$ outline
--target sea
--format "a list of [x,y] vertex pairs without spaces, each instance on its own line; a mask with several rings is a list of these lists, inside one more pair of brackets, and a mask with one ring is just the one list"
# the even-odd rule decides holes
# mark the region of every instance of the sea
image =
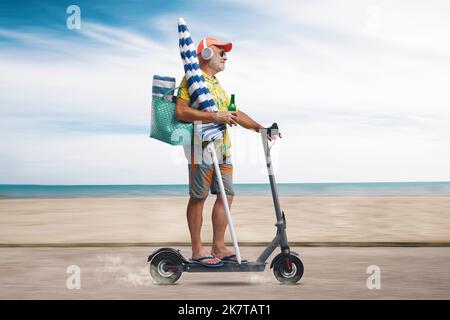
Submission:
[[[74,198],[97,197],[167,197],[188,196],[188,184],[148,185],[47,185],[25,184],[0,184],[0,199],[47,198]],[[347,183],[278,183],[277,188],[279,196],[441,196],[450,195],[450,181],[444,182],[369,182]],[[234,184],[235,195],[256,196],[271,196],[270,184]]]

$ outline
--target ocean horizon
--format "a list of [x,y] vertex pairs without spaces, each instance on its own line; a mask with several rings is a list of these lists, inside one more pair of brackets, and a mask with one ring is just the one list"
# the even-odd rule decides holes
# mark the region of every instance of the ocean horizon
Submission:
[[[0,184],[0,199],[35,198],[73,198],[96,197],[165,197],[188,196],[188,184],[147,185],[49,185],[27,184]],[[450,181],[438,182],[363,182],[353,183],[349,182],[343,183],[277,183],[279,196],[434,196],[450,195]],[[235,195],[256,196],[271,196],[270,185],[266,183],[256,184],[235,184]]]

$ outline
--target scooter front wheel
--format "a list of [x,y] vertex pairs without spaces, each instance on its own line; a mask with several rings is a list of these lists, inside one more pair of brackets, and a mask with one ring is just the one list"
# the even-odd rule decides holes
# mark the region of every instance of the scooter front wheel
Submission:
[[273,271],[276,278],[281,284],[294,284],[298,282],[302,277],[304,272],[304,268],[303,264],[299,258],[291,254],[289,254],[281,259],[277,259],[276,263],[273,267]]
[[169,285],[174,283],[180,278],[182,274],[181,267],[181,263],[178,256],[170,252],[162,252],[153,257],[150,263],[150,273],[152,277],[156,284],[165,285]]

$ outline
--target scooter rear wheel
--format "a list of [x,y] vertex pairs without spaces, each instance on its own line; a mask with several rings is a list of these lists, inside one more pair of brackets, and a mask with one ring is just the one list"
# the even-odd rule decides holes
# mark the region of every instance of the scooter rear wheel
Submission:
[[161,252],[152,259],[150,263],[150,273],[152,277],[156,284],[165,285],[169,285],[174,283],[180,278],[182,274],[181,267],[181,263],[179,257],[174,254],[170,252]]
[[273,266],[273,271],[276,278],[281,284],[294,284],[298,282],[301,278],[303,276],[304,268],[303,264],[299,258],[295,256],[290,254],[282,259],[278,259],[277,263]]

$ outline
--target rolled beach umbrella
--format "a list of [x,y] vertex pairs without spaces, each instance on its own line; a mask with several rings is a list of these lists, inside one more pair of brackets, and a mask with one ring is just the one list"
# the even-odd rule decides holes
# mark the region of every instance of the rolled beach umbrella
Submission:
[[[190,102],[191,106],[201,111],[212,112],[219,112],[219,111],[213,100],[202,73],[200,69],[198,57],[196,51],[196,49],[185,21],[181,16],[178,20],[179,42],[180,53],[184,67],[190,98]],[[201,141],[223,140],[223,135],[222,133],[225,128],[225,124],[207,123],[202,125],[201,130]]]

